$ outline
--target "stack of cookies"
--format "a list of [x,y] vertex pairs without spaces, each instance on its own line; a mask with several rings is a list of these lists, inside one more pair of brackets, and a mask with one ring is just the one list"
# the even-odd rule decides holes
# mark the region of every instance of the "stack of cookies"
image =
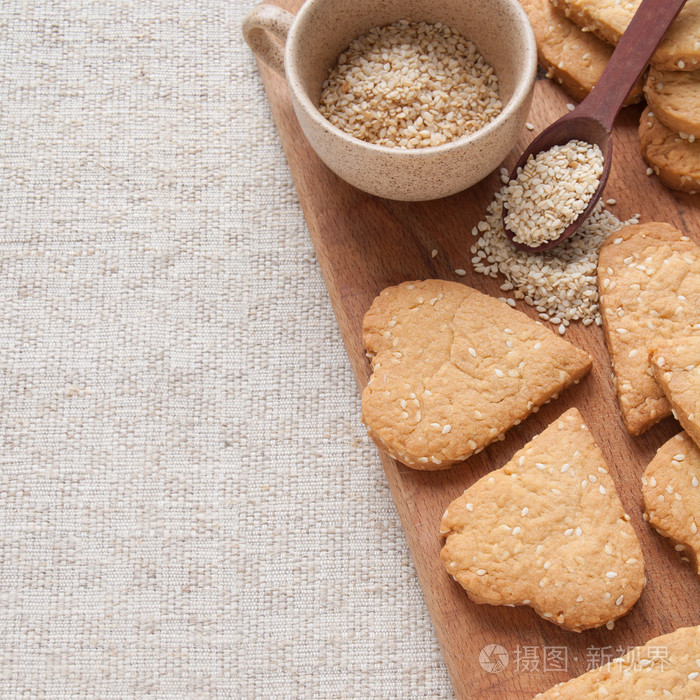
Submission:
[[[641,153],[650,168],[668,188],[693,193],[700,191],[700,139],[700,104],[700,0],[688,0],[654,54],[648,74],[630,92],[626,104],[640,101],[642,94],[648,103],[640,118],[639,133]],[[549,77],[561,84],[574,99],[582,100],[595,85],[617,43],[640,5],[641,0],[520,0],[531,21],[538,46],[539,61]]]
[[598,282],[605,337],[613,369],[613,378],[623,424],[632,435],[638,435],[672,413],[684,430],[660,447],[644,473],[642,488],[646,519],[661,534],[673,540],[677,551],[700,572],[700,345],[700,248],[674,227],[663,223],[647,223],[624,228],[601,247],[598,269]]

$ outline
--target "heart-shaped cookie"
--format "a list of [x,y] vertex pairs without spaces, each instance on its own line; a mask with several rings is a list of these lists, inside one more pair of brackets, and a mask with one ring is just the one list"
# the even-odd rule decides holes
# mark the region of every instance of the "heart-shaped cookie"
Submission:
[[365,348],[372,361],[373,373],[362,395],[362,415],[370,434],[378,445],[406,465],[420,469],[441,469],[466,458],[502,436],[509,429],[572,383],[577,381],[592,367],[589,355],[508,305],[462,284],[435,279],[405,283],[385,289],[374,301],[364,319],[363,337]]
[[672,408],[674,415],[691,438],[700,446],[700,334],[696,336],[676,339],[659,343],[650,353],[650,357],[655,379],[665,394]]
[[604,332],[613,368],[618,399],[622,417],[629,432],[634,435],[642,433],[655,423],[671,413],[671,406],[654,377],[648,353],[657,342],[687,336],[700,335],[700,248],[675,228],[664,222],[625,226],[605,242],[600,251],[598,269],[598,284]]
[[572,408],[533,439],[504,466],[479,480],[450,504],[442,519],[440,533],[446,540],[440,556],[444,566],[475,602],[496,605],[528,605],[544,618],[567,629],[578,631],[603,625],[623,616],[640,597],[645,581],[643,557],[639,542],[620,501],[603,456],[577,410]]
[[644,516],[660,534],[673,540],[681,554],[692,559],[692,564],[700,575],[700,449],[686,433],[681,432],[661,446],[645,470],[642,480],[642,491],[645,508]]
[[638,700],[642,698],[674,698],[678,700],[690,700],[700,698],[700,626],[678,628],[671,633],[653,638],[644,645],[631,648],[624,656],[616,658],[573,679],[556,685],[548,690],[535,696],[539,700],[599,700],[603,698],[611,700]]

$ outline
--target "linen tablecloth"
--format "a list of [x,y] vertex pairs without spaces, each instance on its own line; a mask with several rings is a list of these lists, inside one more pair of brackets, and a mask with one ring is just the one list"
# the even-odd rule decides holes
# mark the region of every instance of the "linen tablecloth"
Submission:
[[452,691],[378,457],[359,420],[359,398],[254,60],[241,38],[240,23],[253,2],[222,0],[3,0],[0,14],[0,697],[309,698],[451,698]]

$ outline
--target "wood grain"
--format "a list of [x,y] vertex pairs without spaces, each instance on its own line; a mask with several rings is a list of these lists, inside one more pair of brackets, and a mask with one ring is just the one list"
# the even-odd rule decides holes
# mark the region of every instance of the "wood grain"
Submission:
[[[643,523],[640,476],[658,447],[680,429],[676,422],[668,418],[639,438],[629,436],[621,423],[610,379],[610,363],[600,328],[573,324],[565,337],[593,354],[594,370],[578,385],[508,432],[505,439],[450,470],[430,473],[414,471],[382,455],[382,462],[457,697],[526,699],[625,650],[681,626],[700,624],[700,582],[669,543]],[[541,619],[530,609],[475,605],[443,569],[438,556],[441,544],[438,534],[440,518],[448,503],[487,472],[504,464],[528,440],[571,406],[579,408],[610,465],[611,472],[645,552],[648,585],[636,606],[610,630],[569,633]],[[385,287],[407,280],[433,277],[462,281],[486,293],[501,297],[500,282],[474,273],[470,263],[471,229],[482,217],[500,182],[496,173],[469,190],[442,200],[418,203],[395,202],[372,197],[342,182],[320,162],[300,131],[282,78],[261,64],[260,70],[335,313],[359,387],[364,387],[370,370],[361,345],[362,317],[375,296]],[[640,213],[643,221],[657,220],[672,223],[700,243],[700,208],[694,196],[672,193],[648,176],[639,152],[636,132],[640,108],[628,108],[619,117],[615,129],[615,157],[605,196],[618,200],[611,210],[621,219]],[[509,169],[532,136],[566,112],[566,97],[548,80],[537,82],[530,120],[535,126],[534,132],[527,131],[503,165]],[[491,642],[502,645],[510,655],[509,665],[500,673],[487,673],[479,664],[479,651]],[[544,670],[545,657],[557,646],[566,651],[566,670]],[[518,308],[534,318],[536,311],[519,302]],[[536,656],[539,663],[524,664],[527,653]],[[458,277],[453,270],[465,268],[467,277]],[[298,0],[289,0],[287,8],[294,10]]]

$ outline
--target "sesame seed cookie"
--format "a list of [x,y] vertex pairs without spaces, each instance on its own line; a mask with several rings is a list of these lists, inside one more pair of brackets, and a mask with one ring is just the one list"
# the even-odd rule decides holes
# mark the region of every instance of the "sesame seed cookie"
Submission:
[[467,458],[501,437],[509,429],[589,371],[592,362],[589,355],[506,304],[461,283],[433,279],[403,283],[383,290],[364,317],[363,339],[366,352],[371,359],[373,372],[362,395],[362,416],[370,435],[380,448],[410,467],[427,470],[442,469]]
[[[549,0],[519,0],[527,14],[534,32],[537,44],[539,64],[547,71],[547,76],[559,83],[574,99],[581,101],[588,95],[599,79],[613,51],[613,47],[590,32],[586,32],[565,16],[563,12],[553,7]],[[640,78],[630,92],[624,104],[628,105],[640,101],[642,92],[642,82]]]
[[700,334],[700,248],[671,225],[662,222],[624,226],[601,246],[598,265],[598,285],[605,338],[613,369],[613,378],[623,422],[632,435],[640,434],[671,413],[671,406],[654,377],[649,358],[649,349],[661,340]]
[[658,120],[648,106],[641,115],[638,132],[642,157],[651,166],[661,182],[671,189],[688,192],[694,194],[700,190],[700,141],[691,141],[684,139],[677,133],[672,131]]
[[644,86],[644,93],[650,108],[659,121],[672,131],[683,135],[693,140],[700,136],[700,70],[692,71],[661,71],[652,67],[648,73]]
[[681,425],[698,446],[700,443],[700,335],[660,343],[652,350],[650,357],[655,379],[664,392],[672,407],[673,413]]
[[646,645],[632,648],[625,656],[613,660],[574,679],[559,684],[535,697],[544,700],[579,700],[583,698],[590,700],[612,699],[619,700],[638,700],[642,698],[653,698],[672,697],[678,700],[688,700],[700,697],[700,626],[677,629],[671,633],[651,639]]
[[[563,11],[574,22],[586,31],[590,31],[611,44],[616,45],[639,7],[641,0],[552,0],[552,4]],[[683,8],[665,35],[651,59],[652,66],[664,70],[693,70],[700,65],[700,0],[689,0]]]
[[442,518],[440,534],[446,538],[441,554],[442,564],[475,602],[496,605],[528,605],[544,618],[566,629],[577,631],[601,626],[626,614],[641,595],[645,582],[643,555],[639,542],[620,501],[603,456],[577,410],[573,407],[527,444],[503,467],[482,478],[451,503]]
[[700,535],[698,531],[700,524],[700,449],[685,432],[681,432],[662,445],[646,469],[642,478],[642,492],[645,508],[644,518],[662,535],[676,542],[676,549],[684,555],[689,555],[696,570],[700,575]]

